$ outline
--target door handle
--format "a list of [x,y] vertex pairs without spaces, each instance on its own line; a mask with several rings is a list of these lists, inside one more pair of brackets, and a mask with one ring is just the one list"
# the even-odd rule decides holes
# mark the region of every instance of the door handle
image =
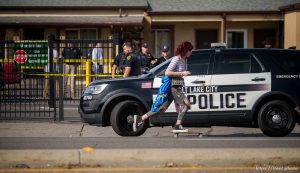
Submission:
[[193,84],[205,84],[205,81],[200,81],[196,80],[191,82]]
[[265,78],[254,77],[256,78],[252,79],[252,81],[265,81]]

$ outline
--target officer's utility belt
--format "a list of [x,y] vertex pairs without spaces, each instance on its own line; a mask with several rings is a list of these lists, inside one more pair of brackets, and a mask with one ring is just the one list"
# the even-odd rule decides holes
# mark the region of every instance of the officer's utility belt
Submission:
[[184,86],[184,79],[181,77],[172,77],[171,84],[172,87],[180,87]]

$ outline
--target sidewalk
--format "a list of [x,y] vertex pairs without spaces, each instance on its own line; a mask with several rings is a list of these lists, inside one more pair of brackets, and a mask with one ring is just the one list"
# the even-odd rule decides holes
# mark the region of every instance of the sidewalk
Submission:
[[[93,126],[79,122],[22,122],[0,122],[0,137],[120,137],[115,133],[111,127],[101,127]],[[143,137],[163,136],[167,135],[170,136],[170,133],[171,127],[167,127],[165,128],[151,128],[147,130]]]
[[[78,121],[74,122],[34,122],[30,121],[26,122],[13,122],[8,121],[4,122],[0,122],[0,137],[120,137],[113,131],[112,127],[102,127],[92,126]],[[201,128],[201,131],[203,131],[204,135],[209,134],[217,135],[230,134],[230,133],[242,136],[243,135],[254,136],[263,136],[262,132],[258,129],[254,128],[249,128],[227,127],[215,127],[211,128]],[[157,127],[150,128],[140,137],[146,137],[173,136],[171,127],[163,127],[165,128]],[[300,128],[299,131],[300,134]]]

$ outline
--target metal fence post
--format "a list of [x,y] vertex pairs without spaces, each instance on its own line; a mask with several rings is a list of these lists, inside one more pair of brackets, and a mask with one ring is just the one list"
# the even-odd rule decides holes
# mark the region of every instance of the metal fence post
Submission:
[[59,80],[59,121],[64,121],[64,84],[63,80],[64,76],[63,77],[64,72],[63,67],[64,69],[63,62],[63,58],[59,58],[59,62],[58,60],[59,66],[59,78],[58,76]]
[[88,85],[91,81],[91,60],[87,60],[86,63],[86,88]]
[[[48,46],[49,56],[48,60],[49,68],[49,75],[50,73],[49,80],[50,89],[49,98],[49,107],[54,109],[56,108],[55,95],[55,86],[54,77],[50,74],[53,74],[54,69],[53,66],[53,47],[54,37],[53,35],[49,35],[48,38]],[[56,119],[56,112],[55,110],[54,119],[55,121]]]

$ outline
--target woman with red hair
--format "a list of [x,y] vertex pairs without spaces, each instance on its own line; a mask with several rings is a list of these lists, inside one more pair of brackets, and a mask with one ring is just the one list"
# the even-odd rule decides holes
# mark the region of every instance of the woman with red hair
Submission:
[[173,100],[175,101],[176,109],[178,113],[178,115],[176,123],[174,126],[174,130],[187,131],[189,130],[183,128],[182,124],[183,122],[183,118],[185,114],[188,110],[190,103],[186,96],[185,95],[182,91],[182,87],[184,87],[184,81],[183,76],[186,76],[191,75],[191,72],[187,71],[187,58],[190,57],[192,52],[193,46],[190,42],[185,41],[179,44],[176,51],[176,56],[173,57],[167,69],[166,70],[165,75],[170,78],[171,78],[171,86],[170,91],[171,99],[169,99],[156,111],[155,112],[151,110],[142,116],[134,115],[133,131],[137,131],[138,127],[143,124],[143,122],[152,116],[156,115],[158,113],[164,112],[169,106]]
[[179,44],[176,51],[176,55],[172,60],[169,65],[165,73],[165,75],[170,77],[172,78],[171,87],[171,93],[175,103],[178,114],[177,120],[175,126],[174,125],[174,130],[183,130],[187,131],[187,129],[184,129],[182,125],[183,119],[183,117],[188,110],[190,103],[186,96],[185,95],[182,91],[182,87],[184,87],[184,81],[183,76],[186,76],[191,75],[191,72],[187,71],[187,58],[190,57],[192,52],[193,46],[190,42],[185,41]]

